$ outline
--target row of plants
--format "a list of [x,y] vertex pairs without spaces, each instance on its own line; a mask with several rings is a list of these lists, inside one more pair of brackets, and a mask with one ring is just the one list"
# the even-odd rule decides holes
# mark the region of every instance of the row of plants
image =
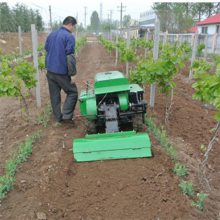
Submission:
[[86,41],[86,37],[84,36],[76,40],[75,52],[78,53],[83,46],[85,45]]
[[29,94],[30,94],[30,90],[35,87],[37,82],[35,76],[36,71],[32,64],[32,63],[29,62],[24,60],[20,61],[15,65],[13,65],[9,62],[10,61],[4,60],[0,63],[0,96],[16,97],[25,104],[26,109],[27,105],[25,97]]
[[[146,121],[147,127],[149,132],[153,134],[154,136],[160,144],[160,145],[171,159],[174,163],[173,171],[179,178],[179,187],[182,193],[187,196],[192,200],[191,203],[192,206],[202,210],[204,209],[204,201],[208,196],[209,195],[203,192],[199,192],[198,190],[195,190],[195,187],[191,181],[187,180],[188,172],[188,170],[186,166],[178,161],[176,147],[171,143],[170,142],[165,130],[163,128],[159,128],[155,123],[153,119],[149,117],[147,117],[145,121]],[[197,191],[196,197],[195,194],[196,191]]]
[[[32,55],[32,51],[31,49],[27,49],[24,51],[23,51],[22,55],[17,52],[15,52],[8,54],[3,54],[0,48],[0,62],[5,61],[3,60],[12,61],[10,62],[14,61],[16,62],[18,60],[24,59],[26,57]],[[42,44],[41,43],[38,47],[38,52],[43,52],[44,50],[44,45]]]
[[216,126],[212,130],[212,135],[209,142],[207,146],[202,145],[201,147],[205,153],[204,154],[204,158],[200,166],[200,183],[204,185],[204,186],[209,192],[211,189],[210,183],[209,181],[207,168],[208,166],[209,155],[212,149],[218,138],[220,131],[220,59],[218,63],[216,57],[215,66],[215,72],[210,73],[213,66],[205,60],[196,60],[192,66],[193,70],[193,74],[195,81],[192,86],[196,92],[193,94],[193,98],[202,102],[215,108],[216,113],[215,114]]
[[[18,150],[14,153],[12,154],[8,160],[6,160],[4,167],[4,175],[0,176],[0,201],[4,199],[9,191],[13,189],[13,186],[16,180],[15,177],[18,168],[22,163],[26,162],[31,155],[32,155],[33,149],[34,144],[36,143],[42,138],[43,134],[42,130],[39,129],[36,131],[31,135],[27,135],[27,136],[23,142],[18,146]],[[48,125],[49,119],[50,119],[51,111],[51,107],[48,103],[39,115],[36,117],[36,124],[43,126],[45,129]]]
[[119,38],[117,43],[111,42],[113,41],[108,40],[101,36],[99,38],[100,43],[109,51],[107,52],[111,52],[114,51],[112,50],[117,48],[119,52],[119,57],[120,61],[125,62],[131,62],[136,60],[135,54],[132,48],[128,47],[127,46],[125,41],[121,38]]
[[4,175],[0,176],[0,201],[5,198],[6,194],[13,188],[13,185],[15,181],[15,177],[16,171],[19,165],[26,161],[28,158],[32,153],[33,149],[33,145],[39,140],[42,135],[42,133],[40,130],[29,136],[25,139],[25,140],[19,147],[18,151],[12,155],[12,157],[5,162],[4,171]]

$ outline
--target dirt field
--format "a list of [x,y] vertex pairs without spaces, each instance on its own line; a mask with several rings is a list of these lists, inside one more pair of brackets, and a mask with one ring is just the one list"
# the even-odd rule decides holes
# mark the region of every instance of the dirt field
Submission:
[[[34,147],[33,155],[19,169],[16,175],[16,183],[14,188],[0,205],[0,219],[7,220],[15,219],[19,220],[46,219],[64,219],[68,220],[77,219],[144,219],[166,220],[177,219],[181,220],[208,219],[219,219],[220,205],[220,177],[219,142],[215,147],[210,157],[210,171],[213,189],[205,204],[205,211],[203,212],[191,207],[191,203],[180,191],[178,185],[178,179],[172,172],[173,164],[152,136],[154,157],[149,159],[140,159],[105,161],[85,163],[74,163],[71,149],[73,138],[84,137],[84,124],[82,119],[76,118],[75,125],[64,125],[56,127],[52,118],[47,129],[42,128],[44,136]],[[207,144],[210,136],[210,129],[214,126],[213,112],[202,108],[200,103],[191,100],[192,89],[183,76],[178,76],[173,109],[170,121],[168,134],[179,150],[180,160],[185,161],[191,172],[190,177],[197,183],[198,164],[202,157],[200,149],[200,144]],[[0,143],[0,174],[3,174],[3,166],[4,162],[26,135],[39,128],[32,120],[29,124],[22,119],[18,100],[6,98],[0,98],[0,120],[1,124]],[[80,91],[84,86],[83,80],[93,79],[95,73],[102,71],[122,69],[122,65],[115,67],[113,58],[96,42],[88,42],[81,51],[78,58],[78,74],[75,80]],[[155,115],[159,124],[164,120],[164,99],[162,95],[157,95],[154,115]],[[47,83],[43,73],[41,77],[42,98],[44,106],[48,101]],[[31,99],[29,103],[32,115],[37,112],[34,103]],[[79,114],[78,107],[75,114]],[[146,94],[147,101],[150,95]]]
[[[12,53],[14,52],[19,53],[19,40],[18,33],[0,33],[0,51],[4,54]],[[24,51],[30,49],[32,49],[32,38],[31,33],[27,32],[29,33],[22,33],[22,50]],[[39,32],[38,35],[38,40],[39,44],[40,44],[44,43],[46,38],[47,34],[43,32]]]

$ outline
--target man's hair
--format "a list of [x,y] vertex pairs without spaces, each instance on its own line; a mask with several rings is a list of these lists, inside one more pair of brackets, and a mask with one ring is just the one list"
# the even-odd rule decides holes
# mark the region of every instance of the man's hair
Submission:
[[63,22],[63,25],[68,25],[69,24],[76,25],[77,23],[76,19],[74,17],[70,16],[69,16],[65,18]]

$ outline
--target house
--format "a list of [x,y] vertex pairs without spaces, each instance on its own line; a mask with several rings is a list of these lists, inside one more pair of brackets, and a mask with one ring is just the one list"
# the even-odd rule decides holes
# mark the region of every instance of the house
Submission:
[[139,25],[139,33],[140,37],[143,37],[144,36],[146,32],[150,32],[154,30],[155,26],[155,23],[156,15],[153,10],[149,10],[151,11],[147,11],[140,14]]
[[198,33],[201,34],[211,34],[209,35],[216,34],[214,33],[220,34],[220,13],[219,12],[218,14],[211,16],[204,20],[197,23],[196,25],[198,28]]

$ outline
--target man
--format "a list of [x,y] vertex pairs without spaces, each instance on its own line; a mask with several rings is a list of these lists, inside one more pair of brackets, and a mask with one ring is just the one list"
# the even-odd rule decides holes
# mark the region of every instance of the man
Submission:
[[[69,16],[64,19],[62,27],[56,31],[51,33],[47,38],[45,43],[46,57],[47,78],[49,87],[50,98],[53,112],[55,118],[57,122],[72,120],[74,111],[77,101],[78,95],[77,88],[75,83],[71,82],[71,76],[68,75],[68,71],[67,56],[75,52],[75,39],[72,33],[77,23],[76,18]],[[61,112],[61,88],[66,94],[66,98]]]

